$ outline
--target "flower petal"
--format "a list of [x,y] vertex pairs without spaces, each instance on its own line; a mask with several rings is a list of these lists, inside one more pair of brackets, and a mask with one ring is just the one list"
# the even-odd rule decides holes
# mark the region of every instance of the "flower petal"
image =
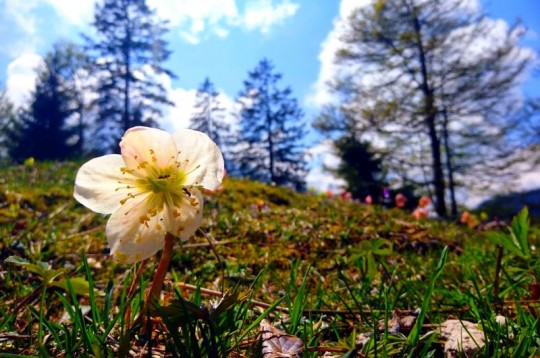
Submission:
[[176,160],[178,155],[176,144],[171,134],[159,129],[139,126],[128,129],[125,133],[120,143],[121,153],[128,168],[135,169],[143,162],[150,164],[154,163],[159,167],[166,167]]
[[203,213],[203,196],[197,188],[192,188],[188,190],[189,194],[179,207],[175,207],[167,206],[164,214],[165,224],[167,231],[185,241],[189,239],[194,234],[201,224]]
[[120,190],[115,190],[120,186],[119,181],[127,179],[120,170],[125,164],[121,156],[117,154],[112,154],[92,159],[84,164],[78,171],[75,181],[74,196],[76,200],[90,209],[98,213],[109,214],[115,211],[120,205],[120,200],[124,198],[126,194]]
[[201,132],[188,129],[181,129],[173,135],[177,147],[180,153],[177,160],[183,164],[183,169],[188,174],[187,179],[188,184],[199,185],[209,190],[214,190],[219,187],[224,176],[224,162],[222,154],[216,144],[205,134]]
[[[149,216],[149,207],[146,202],[148,195],[141,195],[128,201],[111,215],[106,227],[106,234],[112,255],[119,261],[125,263],[132,263],[143,260],[153,255],[163,247],[165,234],[165,229],[163,213],[159,213],[154,216]],[[143,220],[144,216],[149,220]]]

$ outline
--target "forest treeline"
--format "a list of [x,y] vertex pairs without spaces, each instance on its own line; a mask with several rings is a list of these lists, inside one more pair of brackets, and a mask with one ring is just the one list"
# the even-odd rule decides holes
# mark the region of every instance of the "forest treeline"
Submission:
[[[96,4],[93,25],[96,35],[92,37],[83,34],[81,44],[58,41],[46,56],[37,71],[37,80],[27,105],[17,109],[10,103],[4,90],[0,98],[2,137],[0,143],[4,157],[20,162],[30,157],[42,160],[62,160],[118,151],[118,143],[126,129],[139,125],[158,127],[163,113],[172,103],[158,77],[164,75],[174,79],[177,74],[163,66],[171,53],[163,37],[167,30],[164,22],[141,0],[107,0]],[[289,87],[281,84],[281,74],[277,73],[271,61],[263,58],[247,75],[237,99],[240,110],[236,113],[226,113],[219,100],[219,95],[210,79],[205,79],[196,93],[196,106],[190,122],[190,127],[207,133],[221,148],[225,156],[228,174],[292,187],[298,190],[305,190],[306,160],[304,156],[306,125],[303,120],[304,115]],[[226,117],[236,116],[234,129]]]
[[[459,190],[488,190],[497,182],[509,186],[520,176],[540,164],[540,98],[525,98],[518,89],[538,65],[536,52],[519,45],[526,31],[521,23],[501,29],[500,24],[461,0],[378,0],[356,9],[342,23],[340,46],[335,56],[336,75],[329,84],[333,99],[312,122],[316,130],[330,142],[341,163],[335,168],[325,168],[347,182],[346,189],[356,198],[373,197],[376,201],[383,186],[415,196],[420,192],[432,197],[437,214],[442,217],[457,214]],[[117,151],[117,143],[126,129],[137,125],[158,126],[163,112],[173,105],[159,79],[162,74],[175,79],[177,74],[164,66],[171,53],[164,38],[168,28],[142,0],[106,0],[96,5],[93,23],[96,36],[82,36],[81,43],[56,42],[37,70],[37,79],[27,105],[16,109],[9,101],[4,90],[0,96],[0,155],[19,162],[29,157],[47,160],[61,160]],[[307,120],[290,87],[282,85],[282,75],[276,71],[270,59],[264,58],[246,75],[236,99],[239,111],[227,113],[211,78],[203,79],[197,91],[195,108],[189,127],[205,132],[223,149],[228,174],[304,190],[309,163],[306,147]]]

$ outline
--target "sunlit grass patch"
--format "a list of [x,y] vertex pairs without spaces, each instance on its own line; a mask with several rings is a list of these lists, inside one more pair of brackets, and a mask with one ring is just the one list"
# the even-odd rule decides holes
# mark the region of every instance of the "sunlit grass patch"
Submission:
[[[499,260],[499,241],[489,234],[452,223],[434,220],[415,221],[408,212],[395,209],[389,210],[289,190],[231,178],[225,180],[223,190],[207,197],[202,229],[193,240],[177,245],[173,255],[171,273],[167,276],[160,306],[155,306],[147,330],[136,323],[157,258],[149,259],[142,270],[139,265],[121,265],[110,260],[104,232],[105,216],[89,212],[72,199],[73,179],[78,163],[36,163],[32,168],[14,167],[1,169],[0,199],[0,351],[6,354],[65,356],[107,356],[148,354],[186,356],[262,356],[260,325],[263,319],[273,327],[299,339],[304,343],[303,355],[309,357],[350,354],[401,356],[443,355],[444,341],[438,332],[441,324],[450,318],[472,322],[485,334],[483,348],[475,353],[481,356],[520,357],[538,354],[538,300],[534,290],[538,269],[532,257],[537,257],[538,229],[532,226],[525,235],[532,258],[521,257],[504,246]],[[417,327],[407,327],[404,320],[424,317]],[[501,235],[511,238],[511,232],[504,228]],[[441,258],[446,247],[445,261],[441,268]]]

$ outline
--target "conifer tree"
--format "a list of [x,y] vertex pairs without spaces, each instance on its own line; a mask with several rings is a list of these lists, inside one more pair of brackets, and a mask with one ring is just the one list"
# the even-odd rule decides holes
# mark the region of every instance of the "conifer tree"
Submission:
[[162,63],[167,60],[170,54],[166,47],[167,43],[162,39],[166,31],[165,22],[158,20],[153,11],[149,9],[145,0],[106,0],[96,4],[93,24],[97,33],[97,39],[86,38],[88,49],[93,52],[95,69],[98,77],[98,84],[96,90],[98,97],[96,103],[98,110],[97,122],[99,136],[107,140],[111,149],[115,149],[119,138],[127,129],[135,125],[157,126],[156,118],[161,114],[163,106],[173,104],[167,99],[165,87],[157,81],[156,76],[163,75],[174,77],[173,73],[162,67]]
[[274,67],[268,59],[262,59],[254,70],[248,73],[248,79],[244,81],[244,88],[239,95],[237,101],[241,105],[240,118],[240,143],[235,160],[238,164],[238,174],[259,181],[289,186],[299,190],[305,190],[306,164],[303,151],[303,140],[305,136],[305,124],[303,120],[303,113],[299,107],[296,99],[292,98],[292,91],[288,86],[282,89],[278,86],[282,75],[274,72]]
[[78,94],[74,89],[71,82],[74,71],[74,64],[71,59],[68,47],[64,44],[58,42],[49,54],[45,57],[44,62],[38,70],[36,85],[27,108],[23,109],[19,112],[16,124],[10,128],[10,139],[9,152],[11,157],[17,160],[22,160],[31,156],[37,159],[60,160],[76,156],[77,140],[77,132],[74,127],[68,123],[68,119],[75,114]]
[[190,120],[190,128],[196,130],[206,133],[222,150],[226,147],[229,141],[230,133],[230,127],[224,120],[224,114],[225,108],[222,107],[218,97],[219,97],[219,93],[215,88],[213,84],[207,77],[198,89],[196,95],[195,111]]
[[363,199],[369,195],[376,201],[384,184],[384,175],[381,158],[375,157],[370,151],[369,143],[360,141],[352,135],[348,134],[332,142],[335,153],[341,161],[335,169],[325,168],[332,172],[347,183],[347,190],[352,194],[354,198]]
[[6,88],[0,90],[0,159],[5,159],[8,155],[8,148],[11,142],[10,134],[13,134],[13,128],[16,123],[16,116],[15,109],[13,104],[8,98]]

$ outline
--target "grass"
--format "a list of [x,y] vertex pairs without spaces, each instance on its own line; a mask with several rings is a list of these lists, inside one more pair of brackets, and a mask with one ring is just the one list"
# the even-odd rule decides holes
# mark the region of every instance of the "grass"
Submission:
[[[123,356],[236,357],[262,357],[259,325],[263,319],[304,342],[304,357],[325,355],[395,357],[443,356],[443,340],[434,332],[440,323],[450,318],[477,322],[485,335],[485,347],[475,353],[478,357],[526,357],[540,354],[538,302],[534,289],[540,270],[538,256],[538,227],[528,227],[526,216],[517,217],[511,229],[504,227],[497,232],[487,232],[437,220],[416,221],[405,211],[367,206],[311,194],[299,194],[289,190],[241,180],[227,179],[221,192],[206,199],[203,229],[190,241],[175,250],[162,302],[150,309],[151,319],[137,318],[159,257],[132,266],[115,264],[108,255],[104,227],[107,217],[93,213],[75,202],[71,195],[78,163],[38,163],[31,167],[7,167],[0,169],[0,356],[80,356],[109,357]],[[396,329],[395,320],[414,313],[417,322],[412,327]],[[497,323],[496,316],[506,316],[506,324]]]

